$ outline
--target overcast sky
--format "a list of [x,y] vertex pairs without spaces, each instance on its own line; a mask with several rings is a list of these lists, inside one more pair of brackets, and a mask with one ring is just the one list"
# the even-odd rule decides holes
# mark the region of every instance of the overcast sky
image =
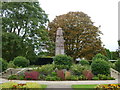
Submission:
[[90,16],[92,21],[96,23],[93,24],[98,27],[100,24],[101,26],[101,28],[100,29],[104,35],[101,36],[102,39],[101,39],[103,43],[105,46],[105,48],[110,49],[112,51],[116,51],[116,50],[118,47],[118,42],[117,44],[118,36],[118,1],[120,0],[39,0],[40,4],[40,5],[42,8],[49,16],[48,16],[50,21],[52,21],[55,17],[60,15],[65,14],[71,11],[81,11],[85,13],[89,16]]

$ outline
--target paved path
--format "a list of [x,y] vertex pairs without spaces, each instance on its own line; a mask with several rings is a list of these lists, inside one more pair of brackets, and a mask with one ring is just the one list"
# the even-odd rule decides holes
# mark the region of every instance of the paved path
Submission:
[[67,88],[65,89],[69,88],[70,90],[71,86],[71,85],[78,84],[117,84],[118,82],[118,80],[101,80],[97,81],[93,80],[81,81],[34,81],[30,80],[32,81],[28,80],[9,80],[1,78],[0,79],[0,83],[2,83],[6,82],[11,81],[19,83],[33,82],[36,82],[40,84],[46,84],[47,86],[47,88],[53,88],[55,90],[55,88]]

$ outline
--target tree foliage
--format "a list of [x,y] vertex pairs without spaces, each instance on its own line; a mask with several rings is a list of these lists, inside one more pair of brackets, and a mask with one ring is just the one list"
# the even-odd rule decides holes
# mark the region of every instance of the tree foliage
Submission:
[[[21,54],[29,59],[33,59],[33,57],[37,54],[34,52],[39,50],[39,52],[46,48],[46,44],[50,43],[48,41],[48,34],[47,30],[45,30],[46,23],[48,22],[48,18],[46,13],[45,15],[45,12],[40,6],[38,2],[6,2],[2,3],[2,8],[1,12],[2,20],[3,41],[2,45],[4,46],[2,50],[4,52],[3,54],[3,58],[6,58],[7,55],[7,61],[9,57],[10,60],[17,56],[21,56]],[[6,37],[3,37],[4,36]],[[9,53],[9,56],[8,55]]]
[[65,48],[65,53],[68,55],[72,56],[74,59],[79,57],[81,58],[83,57],[89,60],[90,59],[95,55],[98,53],[104,53],[104,49],[101,41],[100,35],[102,34],[100,30],[99,31],[99,27],[94,26],[94,23],[93,23],[88,15],[82,12],[69,12],[69,13],[58,16],[51,22],[49,24],[49,26],[48,26],[50,30],[49,31],[49,35],[51,36],[51,40],[55,43],[56,31],[58,27],[61,27],[62,28],[64,32]]

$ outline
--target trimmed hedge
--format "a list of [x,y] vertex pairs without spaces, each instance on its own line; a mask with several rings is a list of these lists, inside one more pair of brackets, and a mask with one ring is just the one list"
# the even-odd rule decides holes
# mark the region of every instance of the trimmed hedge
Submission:
[[35,65],[41,65],[52,64],[53,60],[53,58],[45,58],[41,57],[37,59],[35,63]]

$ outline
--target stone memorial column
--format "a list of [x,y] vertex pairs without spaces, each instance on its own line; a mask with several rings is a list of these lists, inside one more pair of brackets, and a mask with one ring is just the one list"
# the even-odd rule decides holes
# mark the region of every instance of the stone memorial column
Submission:
[[64,53],[64,41],[62,28],[59,27],[57,30],[56,35],[56,41],[55,45],[56,43],[55,51],[55,55],[65,54]]

